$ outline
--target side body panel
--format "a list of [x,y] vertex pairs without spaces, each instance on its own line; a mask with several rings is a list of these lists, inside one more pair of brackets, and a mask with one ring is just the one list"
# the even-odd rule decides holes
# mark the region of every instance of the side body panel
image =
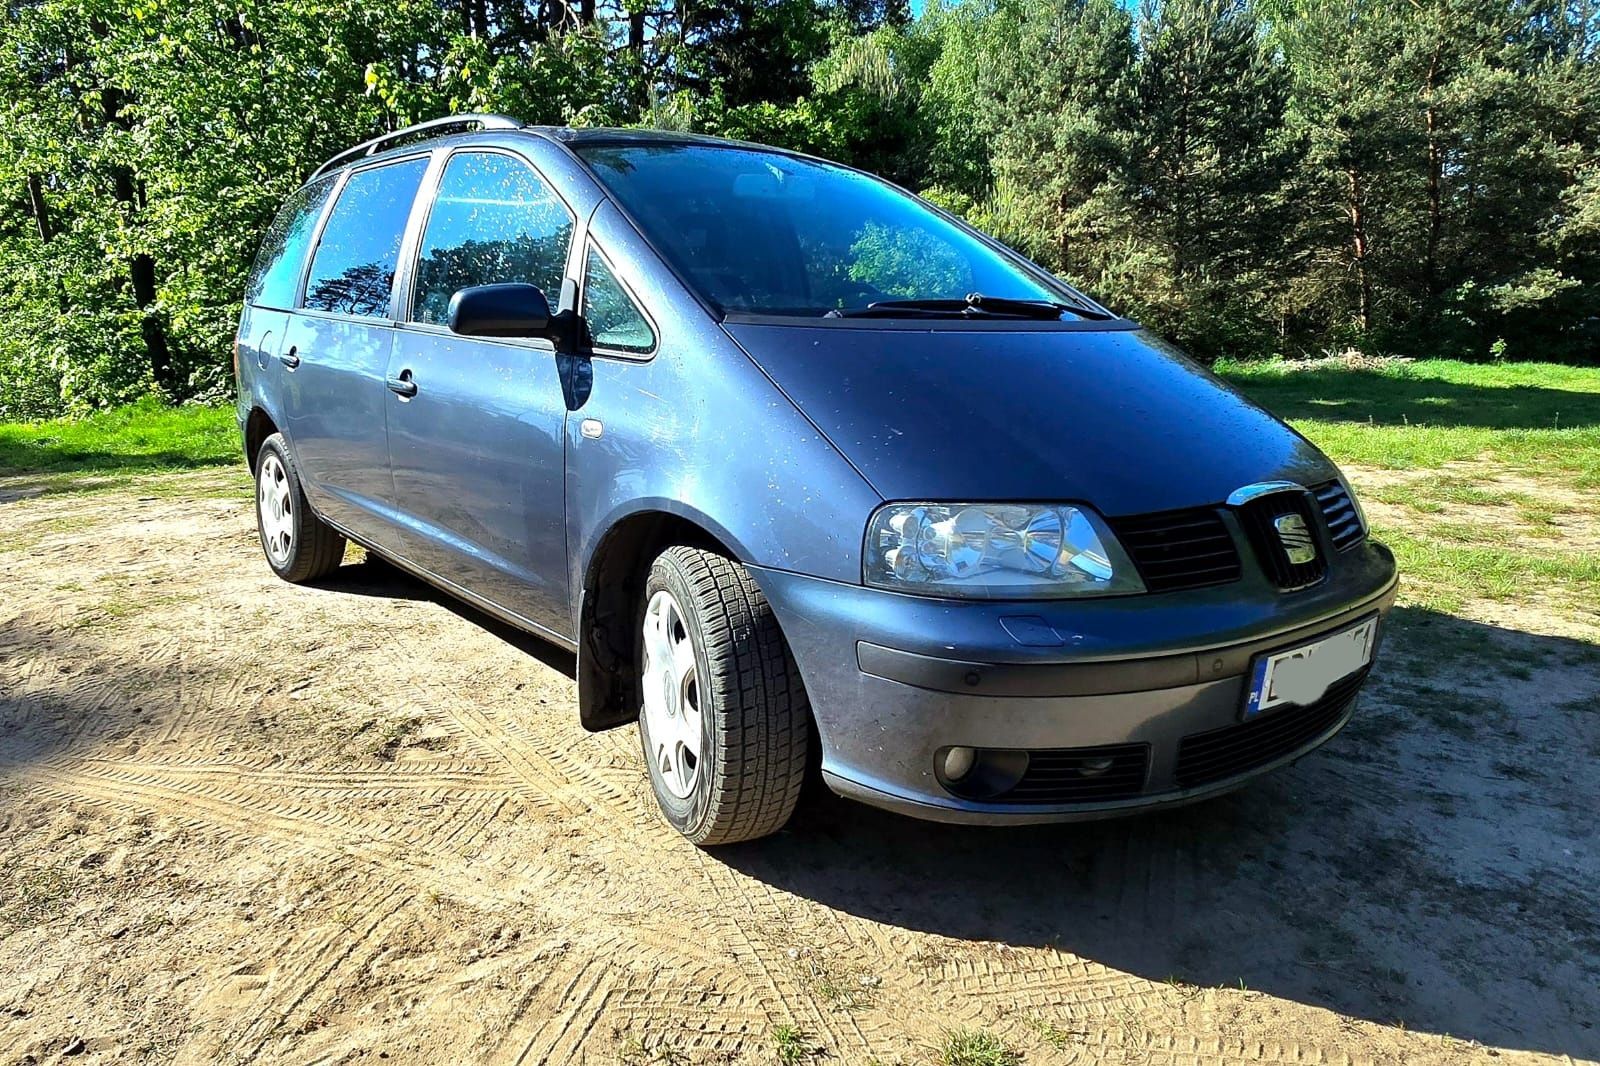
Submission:
[[[544,339],[516,340],[460,337],[435,324],[400,322],[388,371],[391,380],[407,375],[417,388],[415,397],[385,396],[396,517],[403,526],[404,556],[431,573],[493,603],[549,635],[571,640],[565,505],[565,388],[554,344]],[[497,149],[531,166],[542,184],[562,199],[575,220],[592,209],[587,182],[564,172],[565,155],[543,140],[518,136],[441,146],[438,162],[424,186],[415,226],[403,250],[396,316],[408,319],[418,284],[417,260],[432,201],[454,149],[480,154]],[[554,309],[560,310],[563,292],[547,292]],[[568,271],[574,254],[567,248]]]
[[386,400],[391,395],[384,386],[394,334],[389,322],[297,313],[291,317],[279,350],[294,353],[301,360],[297,367],[282,366],[278,381],[283,421],[279,423],[289,437],[310,504],[320,515],[379,547],[398,551],[401,543],[393,514],[393,493],[386,427]]
[[[243,310],[237,338],[238,393],[236,399],[236,412],[242,440],[251,410],[260,407],[277,424],[278,405],[274,386],[275,368],[279,366],[276,356],[290,317],[287,312],[246,305]],[[255,456],[246,454],[246,464],[254,464]]]
[[[248,448],[247,428],[251,411],[259,407],[275,426],[282,427],[281,380],[282,365],[279,360],[290,317],[302,287],[312,241],[328,211],[337,182],[330,176],[303,186],[281,206],[259,249],[246,285],[239,329],[236,336],[235,365],[238,387],[238,422]],[[256,456],[247,454],[247,462],[253,464]]]

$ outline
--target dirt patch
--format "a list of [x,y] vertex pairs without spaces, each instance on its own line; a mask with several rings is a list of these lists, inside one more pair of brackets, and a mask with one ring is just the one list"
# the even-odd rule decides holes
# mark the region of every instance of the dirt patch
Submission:
[[319,589],[282,585],[264,567],[236,472],[204,472],[87,494],[17,495],[0,504],[0,541],[29,540],[0,557],[0,1061],[774,1063],[782,1054],[838,1063],[934,1063],[947,1030],[985,1030],[1033,1063],[1495,1062],[1600,1056],[1600,862],[1592,813],[1600,804],[1600,653],[1527,608],[1490,625],[1404,606],[1395,615],[1382,668],[1350,729],[1320,753],[1236,795],[1174,814],[1096,825],[1001,831],[922,825],[832,800],[810,804],[792,830],[764,843],[703,853],[679,841],[655,815],[631,729],[591,737],[578,728],[570,657],[451,605],[387,569],[351,562]]
[[1470,529],[1476,527],[1501,535],[1514,534],[1529,543],[1541,543],[1568,553],[1600,552],[1600,494],[1521,474],[1494,463],[1478,460],[1446,463],[1435,469],[1396,470],[1346,465],[1345,472],[1362,493],[1364,508],[1377,524],[1421,531],[1436,529],[1441,523]]
[[[1421,601],[1438,594],[1457,614],[1517,631],[1600,642],[1600,609],[1592,590],[1592,568],[1581,565],[1600,558],[1600,493],[1578,489],[1548,478],[1537,478],[1482,459],[1444,464],[1429,470],[1393,470],[1347,465],[1346,470],[1362,499],[1365,510],[1378,536],[1410,537],[1414,544],[1471,552],[1471,561],[1443,576],[1435,572],[1432,584],[1425,572],[1408,572],[1409,585]],[[1496,563],[1516,563],[1526,572],[1542,562],[1553,564],[1541,578],[1506,588],[1485,587],[1473,566],[1496,570]],[[1560,580],[1561,569],[1584,577]]]

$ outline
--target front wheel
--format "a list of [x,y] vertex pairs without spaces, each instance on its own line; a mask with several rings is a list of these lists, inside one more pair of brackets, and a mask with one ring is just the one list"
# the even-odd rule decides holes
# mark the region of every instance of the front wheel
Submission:
[[655,797],[670,824],[695,844],[712,845],[750,840],[776,832],[786,824],[795,809],[806,774],[810,711],[799,675],[771,608],[744,568],[727,558],[699,549],[677,545],[657,557],[648,576],[640,612],[641,739]]
[[274,433],[264,441],[257,455],[256,484],[258,534],[267,561],[277,575],[287,581],[301,583],[324,577],[340,564],[346,544],[344,537],[320,520],[308,506],[294,462],[282,434]]

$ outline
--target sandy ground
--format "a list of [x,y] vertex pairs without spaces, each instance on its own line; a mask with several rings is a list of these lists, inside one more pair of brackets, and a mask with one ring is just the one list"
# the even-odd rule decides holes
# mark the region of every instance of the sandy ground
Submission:
[[778,1061],[773,1031],[792,1024],[819,1062],[933,1064],[947,1028],[987,1028],[1035,1063],[1566,1061],[1600,1056],[1600,651],[1563,621],[1521,611],[1513,629],[1400,607],[1379,673],[1353,725],[1324,750],[1234,796],[1172,814],[1090,826],[984,831],[917,824],[834,800],[814,801],[779,838],[707,854],[680,841],[655,815],[632,729],[591,737],[578,727],[569,657],[494,624],[377,565],[350,563],[318,589],[280,584],[261,561],[240,473],[215,471],[129,482],[116,490],[58,495],[15,480],[0,487],[0,1062],[248,1062],[761,1063]]

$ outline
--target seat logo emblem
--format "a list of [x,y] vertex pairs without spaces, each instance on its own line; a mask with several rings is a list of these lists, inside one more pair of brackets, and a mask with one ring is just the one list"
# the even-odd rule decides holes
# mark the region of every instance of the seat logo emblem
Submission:
[[1287,513],[1274,518],[1273,523],[1288,560],[1292,564],[1301,565],[1313,562],[1317,557],[1317,550],[1311,532],[1302,516],[1297,513]]

